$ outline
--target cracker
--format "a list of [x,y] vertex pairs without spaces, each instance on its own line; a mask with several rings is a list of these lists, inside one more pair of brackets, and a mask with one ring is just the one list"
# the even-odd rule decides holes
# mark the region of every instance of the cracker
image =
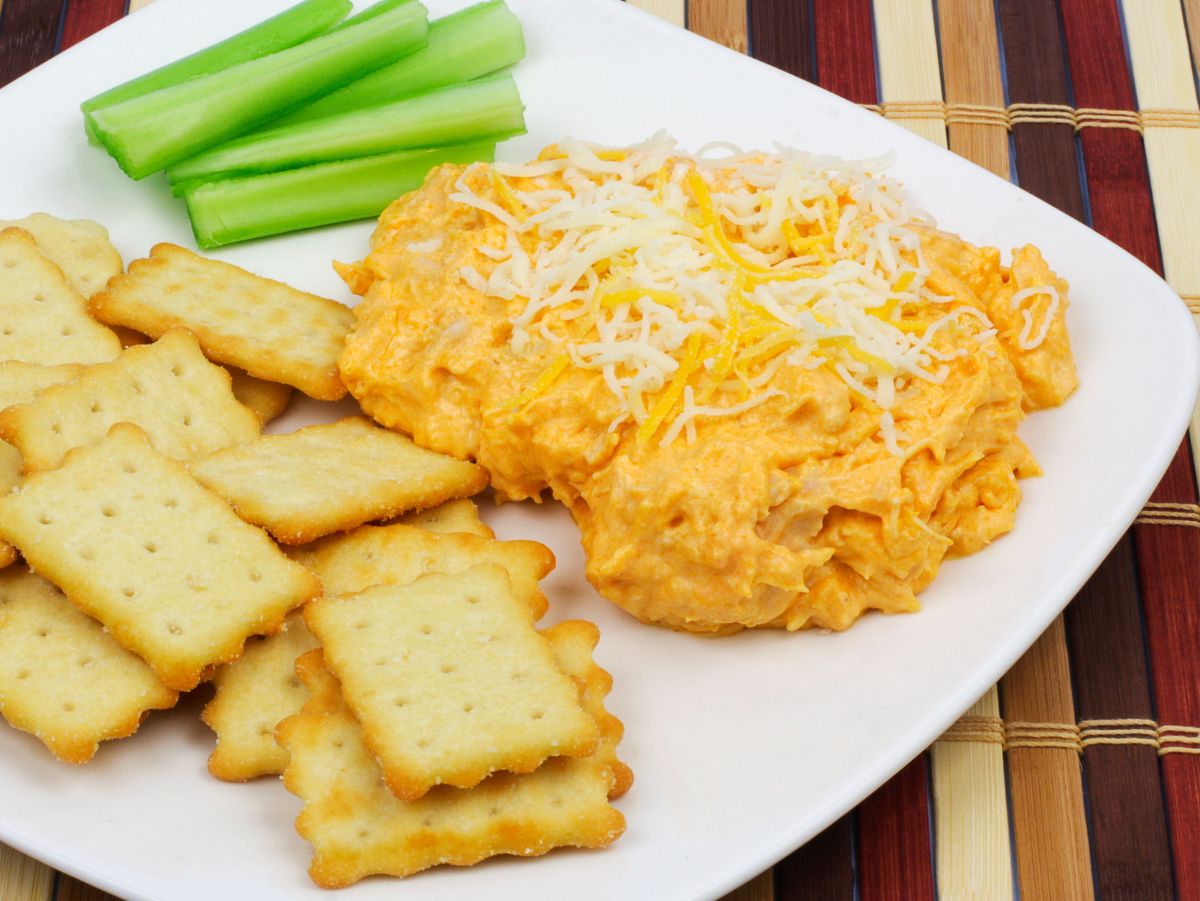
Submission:
[[132,261],[127,272],[90,299],[91,313],[102,322],[129,327],[156,337],[179,325],[194,332],[210,359],[242,368],[257,378],[292,385],[313,398],[336,401],[346,393],[337,371],[337,357],[354,321],[354,313],[344,305],[253,274],[230,264],[208,259],[172,244],[157,244],[148,258]]
[[281,773],[287,763],[287,754],[274,739],[274,729],[280,721],[301,709],[310,694],[295,675],[296,658],[319,644],[305,625],[300,610],[288,614],[284,628],[273,636],[250,640],[238,661],[219,669],[212,680],[216,690],[214,697],[203,709],[202,720],[217,734],[217,744],[208,761],[209,771],[218,778],[228,781],[244,781],[264,775]]
[[581,709],[575,687],[556,667],[549,644],[532,629],[525,603],[511,590],[505,569],[486,563],[457,574],[428,574],[409,584],[375,586],[356,594],[318,599],[305,609],[306,623],[322,644],[326,662],[342,684],[347,703],[363,726],[364,742],[378,760],[389,788],[399,799],[414,800],[439,783],[468,789],[495,771],[530,772],[551,756],[580,756],[593,752],[599,737],[596,722]]
[[243,519],[267,529],[282,543],[299,544],[373,520],[390,517],[410,509],[428,507],[456,497],[477,493],[488,483],[485,471],[476,465],[417,447],[408,437],[378,427],[361,417],[351,417],[332,424],[310,426],[285,435],[268,435],[244,446],[223,450],[192,463],[192,474],[202,483],[228,500]]
[[[309,693],[296,681],[295,662],[299,655],[317,645],[298,611],[293,611],[286,620],[285,628],[273,636],[251,640],[241,658],[219,669],[213,680],[216,690],[214,697],[203,711],[202,718],[217,734],[217,747],[209,759],[209,771],[219,778],[231,781],[240,781],[282,772],[288,756],[275,741],[271,729],[283,719],[300,711]],[[425,529],[459,531],[475,528],[491,533],[478,519],[474,504],[468,498],[449,502],[411,518]],[[360,590],[385,579],[387,575],[385,567],[380,576],[363,569],[358,575],[362,583],[338,588],[340,593]],[[292,550],[290,555],[308,565],[309,558],[304,551]]]
[[[56,366],[44,366],[16,361],[0,362],[0,410],[15,404],[31,401],[45,388],[75,379],[84,368],[75,364],[64,364]],[[20,452],[7,442],[0,441],[0,495],[8,494],[20,483],[23,471],[23,464]],[[10,544],[0,542],[0,568],[9,565],[16,560],[16,551]]]
[[622,724],[604,710],[604,700],[612,681],[590,658],[598,633],[592,624],[575,621],[562,623],[542,632],[554,650],[557,665],[581,687],[581,703],[600,726],[601,740],[594,754],[578,758],[553,758],[528,775],[497,773],[470,790],[439,786],[417,801],[400,801],[388,791],[378,766],[363,744],[361,727],[343,701],[339,684],[324,664],[320,649],[299,659],[296,670],[314,695],[301,713],[281,723],[276,735],[291,754],[283,782],[305,802],[295,828],[315,848],[309,875],[323,888],[342,888],[372,874],[405,876],[438,864],[466,866],[496,855],[538,856],[558,847],[601,848],[620,838],[626,822],[607,800],[631,782],[631,772],[615,757]]
[[107,229],[94,221],[82,219],[64,220],[43,212],[36,212],[20,220],[0,220],[0,230],[9,227],[20,227],[32,235],[42,253],[60,267],[73,289],[85,299],[105,286],[109,279],[123,271],[123,263],[119,253],[110,241]]
[[26,473],[57,467],[71,448],[96,443],[116,422],[130,422],[144,429],[160,452],[177,459],[188,459],[257,437],[261,427],[257,417],[233,397],[228,372],[206,360],[194,338],[184,330],[173,330],[151,345],[129,348],[114,362],[91,366],[76,381],[47,389],[32,402],[0,412],[0,437],[15,445],[23,456]]
[[0,712],[11,725],[38,738],[60,759],[77,765],[91,760],[101,741],[129,736],[136,731],[147,711],[173,707],[178,694],[164,686],[145,663],[119,646],[100,624],[78,611],[55,586],[21,566],[0,572]]
[[465,533],[487,538],[495,538],[495,533],[479,519],[477,505],[467,497],[446,502],[434,507],[405,514],[398,518],[394,524],[408,525],[437,533]]
[[287,559],[263,532],[239,520],[225,503],[192,480],[183,465],[158,453],[138,427],[120,422],[100,444],[73,450],[59,469],[28,475],[19,492],[0,499],[0,538],[15,544],[32,567],[59,586],[79,609],[103,623],[120,645],[144,658],[168,687],[181,691],[193,688],[212,666],[236,659],[249,635],[277,632],[287,612],[319,593],[319,582],[305,568]]
[[406,584],[430,572],[457,573],[482,563],[498,563],[507,571],[514,593],[527,604],[534,622],[546,613],[548,602],[538,584],[554,567],[555,559],[551,551],[535,541],[497,541],[467,534],[450,533],[436,534],[414,526],[396,524],[385,526],[363,526],[343,535],[331,536],[308,546],[292,555],[318,575],[328,596],[358,592],[377,584]]
[[235,367],[226,367],[230,373],[233,393],[237,400],[250,409],[258,416],[261,424],[265,425],[281,415],[288,405],[293,389],[288,385],[258,379]]
[[0,230],[0,360],[18,360],[45,365],[68,363],[95,363],[114,359],[121,351],[121,344],[114,332],[89,317],[85,299],[73,289],[61,269],[41,253],[33,236],[23,229],[10,227]]

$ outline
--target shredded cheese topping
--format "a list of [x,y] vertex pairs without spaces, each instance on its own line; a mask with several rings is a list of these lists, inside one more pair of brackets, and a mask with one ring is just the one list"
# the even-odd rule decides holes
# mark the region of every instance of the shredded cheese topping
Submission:
[[[496,412],[515,410],[542,394],[571,366],[600,373],[623,411],[611,428],[635,422],[638,445],[693,439],[698,419],[737,415],[785,393],[770,385],[782,367],[827,368],[879,410],[880,438],[891,453],[902,454],[904,437],[892,418],[898,392],[915,379],[938,383],[947,377],[950,361],[997,332],[983,311],[927,289],[928,272],[914,226],[930,221],[912,209],[899,183],[881,174],[887,160],[854,162],[781,147],[777,153],[745,152],[726,144],[711,145],[694,156],[683,155],[672,138],[661,132],[639,145],[615,149],[567,139],[525,165],[496,163],[487,171],[488,198],[471,189],[466,170],[450,199],[489,214],[505,226],[505,247],[483,253],[491,267],[462,267],[461,279],[486,296],[524,303],[512,322],[511,349],[520,354],[539,339],[559,347],[552,364]],[[1060,301],[1054,287],[1034,287],[1015,294],[1013,308],[1036,294],[1052,297],[1035,335],[1032,311],[1025,309],[1019,347],[1030,350],[1044,340]]]

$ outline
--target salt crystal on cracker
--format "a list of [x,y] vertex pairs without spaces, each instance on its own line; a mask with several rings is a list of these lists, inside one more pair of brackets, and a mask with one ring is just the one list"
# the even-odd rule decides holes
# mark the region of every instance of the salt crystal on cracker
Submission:
[[380,762],[388,787],[400,798],[412,801],[440,783],[468,789],[496,771],[530,772],[551,756],[581,756],[594,750],[599,737],[596,723],[581,709],[574,685],[555,666],[551,647],[532,628],[526,602],[512,591],[506,571],[496,564],[483,564],[456,574],[431,573],[405,585],[380,585],[355,594],[320,598],[305,609],[305,621],[322,644],[326,662],[342,684],[348,704],[363,725],[364,742]]

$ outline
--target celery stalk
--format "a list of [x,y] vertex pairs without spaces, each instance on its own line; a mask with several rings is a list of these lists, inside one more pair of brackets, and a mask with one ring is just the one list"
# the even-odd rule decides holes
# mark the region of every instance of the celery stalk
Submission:
[[173,183],[197,180],[209,181],[235,176],[263,173],[405,149],[488,139],[495,141],[524,131],[523,107],[512,76],[505,74],[438,90],[382,106],[285,127],[271,128],[237,139],[170,167],[167,174]]
[[[277,15],[204,49],[109,89],[85,101],[80,107],[86,113],[165,88],[297,45],[327,30],[341,21],[352,8],[351,0],[305,0]],[[85,115],[85,122],[90,138],[95,138]]]
[[374,18],[383,13],[414,0],[379,0],[377,2],[339,23],[332,30],[339,30],[356,25]]
[[513,65],[523,57],[525,50],[522,27],[518,19],[501,0],[487,0],[443,18],[430,22],[427,47],[380,69],[272,123],[272,127],[288,125],[387,103],[456,83],[468,81]]
[[397,152],[342,162],[326,163],[284,172],[207,183],[189,188],[185,194],[190,218],[199,247],[207,249],[256,238],[329,224],[378,216],[391,201],[419,186],[431,168],[444,163],[464,163],[493,160],[495,143],[485,142]]
[[87,113],[100,140],[122,169],[133,178],[143,177],[254,128],[425,45],[427,29],[426,10],[422,4],[413,1],[356,26],[317,37],[298,46]]

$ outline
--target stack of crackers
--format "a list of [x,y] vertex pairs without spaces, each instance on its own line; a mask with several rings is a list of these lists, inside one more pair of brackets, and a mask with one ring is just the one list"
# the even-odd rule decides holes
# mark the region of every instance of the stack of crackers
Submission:
[[354,316],[342,305],[165,244],[127,271],[100,225],[37,215],[0,226],[0,639],[0,715],[69,763],[86,763],[104,740],[131,736],[149,711],[173,707],[180,694],[212,681],[216,692],[202,715],[218,736],[209,771],[232,782],[275,773],[306,803],[296,827],[315,849],[311,875],[320,886],[340,887],[372,874],[406,875],[437,864],[470,864],[496,854],[537,855],[559,846],[604,847],[621,835],[625,820],[608,802],[629,788],[632,773],[615,756],[623,727],[603,706],[612,681],[592,660],[597,628],[579,620],[537,630],[548,603],[538,583],[555,565],[549,550],[531,541],[496,541],[467,497],[486,487],[486,474],[475,465],[427,451],[359,416],[278,436],[260,434],[295,389],[321,401],[341,398],[336,359]]

